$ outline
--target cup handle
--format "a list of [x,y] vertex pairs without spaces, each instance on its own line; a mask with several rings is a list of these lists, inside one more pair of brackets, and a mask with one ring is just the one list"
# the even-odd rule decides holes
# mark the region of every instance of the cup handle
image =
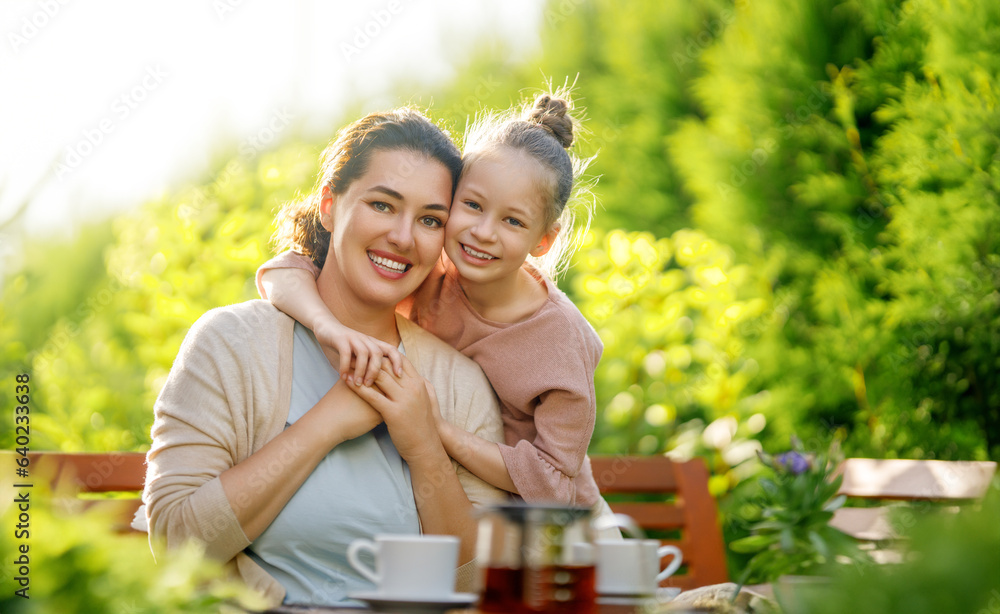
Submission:
[[378,556],[378,551],[376,545],[372,541],[365,539],[355,539],[349,546],[347,552],[347,558],[352,567],[356,570],[363,576],[378,586],[381,580],[377,572],[361,561],[358,555],[363,551],[369,551],[377,560]]
[[657,583],[661,582],[676,572],[682,564],[682,555],[680,549],[674,546],[664,545],[657,550],[657,554],[660,559],[669,554],[673,555],[671,561],[668,566],[657,575]]

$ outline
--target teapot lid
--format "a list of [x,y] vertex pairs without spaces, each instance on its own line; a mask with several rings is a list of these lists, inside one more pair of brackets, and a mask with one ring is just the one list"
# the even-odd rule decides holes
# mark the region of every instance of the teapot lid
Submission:
[[582,519],[590,519],[592,515],[592,509],[588,507],[554,504],[517,502],[519,503],[508,503],[485,506],[482,511],[486,513],[498,513],[508,520],[522,524],[528,522],[546,524],[566,525]]

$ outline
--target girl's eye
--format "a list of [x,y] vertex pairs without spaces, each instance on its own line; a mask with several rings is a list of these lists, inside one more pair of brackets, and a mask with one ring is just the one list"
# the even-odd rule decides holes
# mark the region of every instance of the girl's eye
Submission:
[[518,227],[525,227],[525,225],[520,221],[514,218],[507,218],[507,222],[513,226]]
[[430,228],[444,228],[444,221],[439,218],[435,216],[425,216],[420,218],[420,222],[424,225]]
[[466,206],[467,206],[472,209],[477,211],[482,210],[482,207],[477,203],[473,201],[465,201]]

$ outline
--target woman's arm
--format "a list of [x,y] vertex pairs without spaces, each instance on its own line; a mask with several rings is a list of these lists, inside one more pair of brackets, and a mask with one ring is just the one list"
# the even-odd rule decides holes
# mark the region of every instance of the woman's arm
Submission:
[[[343,383],[338,383],[294,425],[283,431],[285,416],[275,409],[287,403],[288,389],[282,384],[277,357],[291,358],[291,338],[284,339],[279,326],[274,325],[274,312],[246,303],[210,312],[198,320],[186,337],[155,406],[151,449],[147,456],[147,472],[144,496],[154,554],[163,546],[173,547],[193,538],[203,543],[209,556],[227,562],[244,549],[267,526],[328,450],[341,442],[368,431],[380,422],[382,418]],[[279,348],[278,356],[260,349]],[[275,439],[255,449],[274,432]]]
[[325,349],[332,350],[333,356],[327,353],[331,363],[342,374],[350,374],[352,359],[354,363],[354,378],[366,385],[372,385],[380,367],[383,357],[388,358],[398,375],[401,371],[400,352],[391,345],[347,327],[339,322],[319,295],[313,270],[304,268],[280,266],[272,269],[272,264],[281,266],[282,260],[274,259],[260,268],[258,282],[262,297],[270,301],[274,306],[312,330]]
[[324,457],[339,444],[368,432],[382,421],[381,416],[349,389],[341,378],[317,404],[258,451],[220,475],[222,487],[243,530],[249,540],[253,541],[267,528]]
[[394,445],[409,466],[415,499],[423,531],[430,534],[450,534],[461,538],[460,565],[473,559],[477,526],[472,513],[472,506],[456,475],[454,467],[438,435],[432,404],[436,402],[424,379],[408,360],[403,359],[403,377],[397,377],[384,368],[380,371],[374,387],[359,387],[351,385],[353,390],[379,412],[385,421]]

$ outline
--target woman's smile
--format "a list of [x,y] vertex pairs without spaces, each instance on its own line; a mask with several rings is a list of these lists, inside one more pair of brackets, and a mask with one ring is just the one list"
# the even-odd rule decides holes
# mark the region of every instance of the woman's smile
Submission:
[[403,276],[406,272],[412,268],[412,263],[407,259],[382,252],[377,252],[374,250],[367,250],[368,257],[378,272],[390,278],[397,279]]

